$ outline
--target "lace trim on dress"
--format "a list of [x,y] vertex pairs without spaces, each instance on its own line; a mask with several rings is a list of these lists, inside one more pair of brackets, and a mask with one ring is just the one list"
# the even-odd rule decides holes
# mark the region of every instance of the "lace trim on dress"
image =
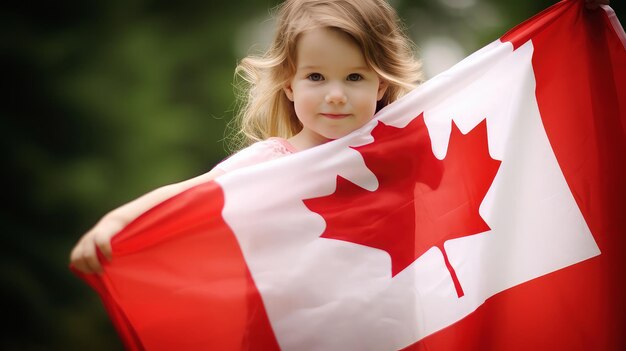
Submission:
[[296,152],[295,148],[285,139],[281,138],[274,137],[267,140],[269,145],[267,146],[271,146],[273,151],[274,152],[278,154],[291,154]]

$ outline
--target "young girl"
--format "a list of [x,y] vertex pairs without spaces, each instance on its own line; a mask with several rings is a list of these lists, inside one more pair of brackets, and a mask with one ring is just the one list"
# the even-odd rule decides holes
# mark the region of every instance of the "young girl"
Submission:
[[210,172],[182,182],[161,187],[108,213],[89,231],[81,238],[72,251],[71,262],[77,269],[89,273],[102,271],[97,252],[101,251],[108,260],[111,256],[110,238],[144,212],[159,203],[185,190],[239,168],[281,157],[342,137],[359,128],[371,120],[377,110],[392,102],[416,86],[421,77],[419,63],[414,59],[412,44],[403,31],[395,11],[383,0],[287,0],[278,8],[276,33],[272,45],[262,57],[251,56],[243,59],[236,71],[247,83],[245,96],[238,120],[239,131],[237,136],[240,146],[250,145],[216,166]]
[[[239,117],[240,130],[238,136],[242,146],[250,145],[218,165],[210,172],[182,182],[161,187],[107,214],[78,241],[71,254],[71,263],[79,270],[89,273],[102,271],[97,251],[111,259],[111,237],[151,207],[185,190],[236,169],[273,159],[313,147],[344,136],[359,128],[372,119],[376,111],[392,102],[416,86],[420,79],[419,63],[414,58],[411,43],[403,31],[395,11],[383,0],[287,0],[278,9],[276,34],[270,49],[261,57],[248,57],[242,60],[236,72],[248,83],[247,92]],[[590,9],[609,2],[606,0],[585,0]]]

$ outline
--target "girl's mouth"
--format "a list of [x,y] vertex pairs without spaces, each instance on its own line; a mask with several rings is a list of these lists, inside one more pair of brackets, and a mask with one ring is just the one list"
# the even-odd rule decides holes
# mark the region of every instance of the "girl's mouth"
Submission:
[[341,119],[349,116],[349,114],[338,114],[326,113],[322,113],[321,115],[327,118],[334,119]]

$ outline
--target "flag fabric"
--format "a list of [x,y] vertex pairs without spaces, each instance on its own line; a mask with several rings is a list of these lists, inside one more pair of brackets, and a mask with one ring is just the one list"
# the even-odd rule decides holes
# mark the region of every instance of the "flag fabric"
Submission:
[[81,275],[99,294],[128,350],[626,350],[626,282],[626,36],[613,11],[607,5],[596,11],[584,10],[583,1],[567,0],[552,6],[379,112],[371,123],[345,137],[287,157],[241,169],[168,199],[140,217],[112,239],[113,258],[99,275]]

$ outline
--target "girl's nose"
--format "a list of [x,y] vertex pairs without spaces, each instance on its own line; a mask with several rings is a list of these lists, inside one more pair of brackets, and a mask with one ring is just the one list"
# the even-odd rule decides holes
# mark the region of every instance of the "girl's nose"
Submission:
[[344,104],[347,102],[347,98],[345,93],[342,88],[337,86],[334,86],[330,88],[330,89],[327,93],[325,99],[326,103],[333,104]]

